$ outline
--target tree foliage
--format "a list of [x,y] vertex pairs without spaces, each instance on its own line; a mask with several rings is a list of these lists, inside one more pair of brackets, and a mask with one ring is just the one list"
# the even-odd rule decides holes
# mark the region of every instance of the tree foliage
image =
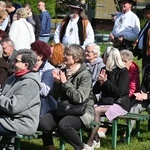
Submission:
[[[22,5],[22,7],[25,3],[29,3],[30,4],[33,11],[38,14],[40,13],[38,9],[37,10],[37,5],[39,1],[40,0],[10,0],[14,3],[17,3]],[[51,17],[54,17],[55,15],[56,10],[55,12],[56,2],[58,0],[43,0],[44,3],[45,1],[46,6],[46,10],[50,13]]]

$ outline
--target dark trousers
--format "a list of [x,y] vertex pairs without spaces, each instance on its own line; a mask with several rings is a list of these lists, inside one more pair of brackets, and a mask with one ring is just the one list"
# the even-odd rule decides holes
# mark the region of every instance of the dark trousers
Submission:
[[52,111],[48,113],[40,118],[39,129],[37,129],[43,131],[43,136],[42,138],[44,147],[45,146],[52,145],[53,143],[52,135],[53,129],[55,129],[57,127],[58,132],[60,135],[61,136],[73,146],[75,150],[82,150],[83,148],[83,144],[80,139],[79,136],[76,131],[77,130],[82,126],[83,126],[83,124],[80,118],[81,117],[75,116],[67,116],[63,117],[63,118],[56,115],[56,111]]
[[[13,138],[5,137],[1,137],[0,144],[0,149],[7,148],[9,147],[9,144],[7,143],[10,143],[12,139]],[[8,130],[5,128],[0,124],[0,136],[9,135],[13,135],[14,134],[15,136],[16,133]],[[5,144],[6,143],[8,144]]]

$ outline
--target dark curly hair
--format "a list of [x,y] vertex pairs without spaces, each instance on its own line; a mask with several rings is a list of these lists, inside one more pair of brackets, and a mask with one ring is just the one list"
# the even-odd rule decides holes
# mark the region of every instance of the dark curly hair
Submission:
[[31,44],[31,49],[35,52],[36,52],[37,55],[39,55],[43,56],[42,60],[44,61],[48,59],[49,58],[51,53],[50,46],[49,44],[43,41],[36,41]]

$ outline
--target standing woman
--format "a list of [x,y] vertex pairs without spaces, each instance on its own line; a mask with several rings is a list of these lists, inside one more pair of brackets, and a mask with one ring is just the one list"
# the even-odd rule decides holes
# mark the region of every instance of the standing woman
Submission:
[[[99,105],[94,108],[95,110],[95,121],[100,122],[100,117],[105,114],[109,121],[111,121],[118,116],[126,114],[129,109],[130,105],[129,92],[129,78],[128,71],[121,59],[120,53],[118,49],[111,47],[107,47],[106,51],[104,53],[104,62],[106,65],[106,67],[102,69],[98,77],[98,80],[95,85],[93,89],[94,94],[97,94],[101,92],[101,98],[99,101]],[[84,147],[88,150],[94,150],[94,147],[98,147],[100,146],[99,139],[97,132],[99,127],[94,127],[96,128],[93,128],[90,136],[87,142]]]
[[10,27],[9,35],[10,39],[14,42],[15,46],[16,51],[17,50],[23,49],[27,48],[25,49],[30,49],[30,44],[34,42],[35,40],[35,36],[34,31],[32,26],[29,22],[28,23],[26,19],[28,15],[27,10],[25,8],[21,8],[16,11],[17,19],[18,20],[13,21],[13,22]]
[[[88,70],[85,63],[84,62],[84,51],[82,47],[76,44],[71,44],[73,45],[66,46],[64,52],[64,62],[66,65],[65,71],[59,71],[58,73],[58,70],[53,71],[53,75],[55,82],[54,81],[53,91],[53,95],[56,100],[65,101],[71,102],[75,104],[81,104],[85,102],[88,98],[87,106],[85,112],[82,116],[70,115],[63,116],[59,116],[56,111],[53,111],[46,115],[40,120],[40,124],[39,127],[43,132],[43,138],[44,146],[48,146],[49,150],[53,150],[54,148],[52,138],[52,133],[53,129],[57,127],[59,134],[73,146],[75,150],[80,150],[84,149],[84,146],[80,139],[78,134],[77,134],[76,130],[80,129],[83,125],[88,126],[90,123],[94,118],[94,112],[93,105],[94,105],[92,89],[92,79],[91,74]],[[57,108],[57,111],[59,111],[59,108]]]
[[37,55],[37,61],[35,70],[39,72],[40,75],[42,88],[40,92],[41,106],[41,110],[40,115],[42,116],[49,112],[51,110],[56,109],[57,102],[56,104],[56,102],[53,98],[49,93],[50,93],[53,86],[54,80],[52,73],[52,71],[56,68],[50,64],[47,59],[48,59],[51,53],[49,44],[43,41],[35,41],[35,42],[31,44],[31,48]]

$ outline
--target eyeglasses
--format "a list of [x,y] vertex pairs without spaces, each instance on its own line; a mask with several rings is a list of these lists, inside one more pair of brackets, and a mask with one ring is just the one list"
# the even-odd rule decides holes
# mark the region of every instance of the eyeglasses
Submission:
[[13,62],[16,63],[22,62],[22,61],[15,58]]

